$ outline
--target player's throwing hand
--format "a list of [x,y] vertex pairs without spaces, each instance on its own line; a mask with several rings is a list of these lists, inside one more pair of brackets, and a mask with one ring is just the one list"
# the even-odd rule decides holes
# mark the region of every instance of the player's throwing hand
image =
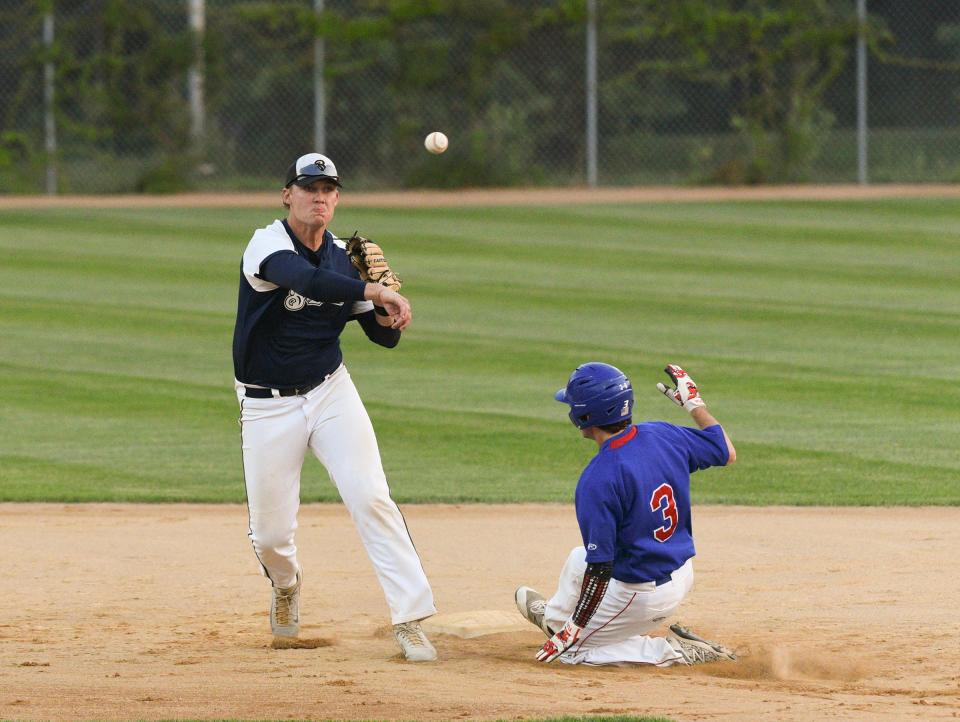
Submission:
[[696,384],[682,368],[674,364],[668,364],[664,370],[670,376],[675,388],[670,388],[662,383],[657,383],[657,389],[677,405],[691,413],[697,408],[705,408],[705,403],[699,394]]
[[382,287],[377,289],[379,293],[375,302],[386,310],[387,314],[393,317],[392,327],[401,331],[406,329],[410,324],[412,320],[412,311],[408,300],[398,293],[386,287]]
[[551,662],[576,643],[583,628],[578,626],[570,619],[565,623],[563,627],[546,642],[536,655],[537,660],[543,662]]

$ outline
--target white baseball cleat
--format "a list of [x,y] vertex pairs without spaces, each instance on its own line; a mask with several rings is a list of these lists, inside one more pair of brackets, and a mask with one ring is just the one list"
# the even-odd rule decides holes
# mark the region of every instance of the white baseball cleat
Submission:
[[525,618],[544,632],[548,638],[553,636],[554,632],[549,629],[544,621],[546,604],[546,599],[537,591],[529,587],[521,586],[515,592],[515,601],[518,609]]
[[272,590],[272,599],[270,613],[271,627],[274,637],[295,638],[299,633],[299,599],[301,584],[301,572],[298,570],[295,586],[285,588],[274,586]]
[[393,625],[393,631],[398,643],[401,648],[406,659],[412,662],[427,662],[437,660],[437,652],[424,633],[418,620]]
[[735,661],[738,657],[730,650],[718,643],[703,639],[698,636],[685,627],[678,624],[672,624],[669,629],[674,633],[666,638],[669,644],[683,657],[686,664],[691,665],[720,661]]

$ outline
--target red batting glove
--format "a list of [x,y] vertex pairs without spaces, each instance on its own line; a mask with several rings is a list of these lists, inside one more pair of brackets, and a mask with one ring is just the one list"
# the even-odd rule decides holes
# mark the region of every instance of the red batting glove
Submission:
[[550,663],[576,643],[583,629],[575,624],[569,619],[560,630],[544,644],[535,657],[538,661]]
[[661,383],[657,383],[657,389],[677,405],[691,413],[694,409],[704,407],[705,403],[699,394],[696,384],[682,368],[673,364],[668,364],[664,370],[670,377],[676,388],[672,389]]

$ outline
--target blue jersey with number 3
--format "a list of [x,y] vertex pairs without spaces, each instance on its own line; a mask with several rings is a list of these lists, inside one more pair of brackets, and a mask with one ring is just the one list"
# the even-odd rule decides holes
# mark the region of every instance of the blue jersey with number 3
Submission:
[[623,582],[638,583],[664,578],[695,555],[691,521],[690,474],[698,470],[727,464],[729,454],[721,426],[715,425],[702,430],[660,422],[648,422],[631,426],[605,442],[581,475],[575,494],[576,513],[589,563],[614,562],[613,577]]

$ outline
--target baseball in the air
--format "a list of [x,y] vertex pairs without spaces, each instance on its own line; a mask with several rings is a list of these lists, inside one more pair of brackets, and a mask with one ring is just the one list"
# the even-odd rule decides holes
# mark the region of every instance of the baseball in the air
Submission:
[[430,153],[437,154],[443,153],[448,148],[448,138],[444,133],[437,131],[430,133],[425,139],[424,143],[425,147]]

